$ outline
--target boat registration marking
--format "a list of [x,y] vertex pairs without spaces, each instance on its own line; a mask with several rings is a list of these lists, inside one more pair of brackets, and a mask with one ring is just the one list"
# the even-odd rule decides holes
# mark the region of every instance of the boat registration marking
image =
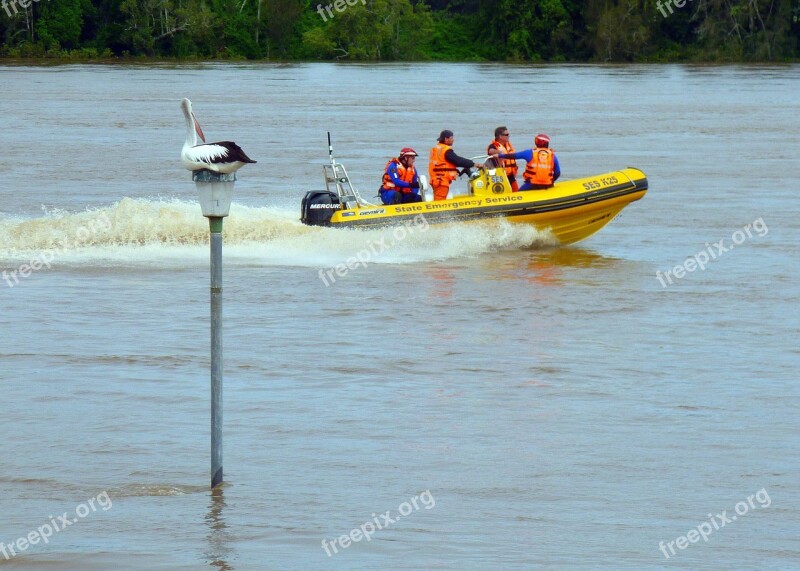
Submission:
[[585,183],[583,183],[583,187],[587,190],[599,189],[603,187],[619,183],[616,176],[610,176],[608,177],[604,177],[599,179],[595,179]]

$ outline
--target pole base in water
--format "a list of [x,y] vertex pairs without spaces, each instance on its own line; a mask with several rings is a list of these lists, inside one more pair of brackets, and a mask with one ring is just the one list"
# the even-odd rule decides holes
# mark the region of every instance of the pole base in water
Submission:
[[212,490],[222,483],[223,479],[223,470],[221,466],[216,473],[212,475],[211,485]]

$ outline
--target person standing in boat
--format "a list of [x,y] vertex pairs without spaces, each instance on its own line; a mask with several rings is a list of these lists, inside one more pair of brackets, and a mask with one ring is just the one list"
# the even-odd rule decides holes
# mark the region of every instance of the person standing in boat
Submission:
[[406,147],[401,150],[398,158],[394,158],[389,161],[385,168],[381,187],[378,192],[384,205],[418,202],[422,201],[419,191],[420,185],[418,175],[414,164],[417,154],[412,148]]
[[[492,156],[497,155],[502,153],[507,154],[512,154],[516,152],[510,141],[510,134],[507,127],[503,126],[496,128],[494,132],[494,140],[487,146],[487,155]],[[503,160],[498,158],[496,161],[498,167],[502,167],[505,171],[513,192],[517,192],[519,188],[516,178],[518,167],[516,160],[510,159]]]
[[449,130],[443,130],[440,134],[437,145],[431,148],[429,162],[429,173],[434,193],[434,201],[445,200],[448,194],[450,185],[458,176],[458,166],[465,169],[480,168],[480,164],[459,156],[451,149],[454,141],[454,133]]
[[561,174],[559,162],[553,150],[549,148],[550,138],[545,134],[538,134],[534,139],[535,148],[515,153],[501,154],[496,155],[502,159],[523,159],[528,162],[523,176],[526,182],[518,189],[521,191],[551,188]]

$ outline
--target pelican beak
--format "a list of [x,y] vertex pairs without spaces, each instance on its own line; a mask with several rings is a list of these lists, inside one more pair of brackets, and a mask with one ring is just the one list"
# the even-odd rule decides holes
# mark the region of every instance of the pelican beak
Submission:
[[206,142],[203,131],[202,130],[199,123],[193,113],[192,112],[192,117],[196,133],[203,142],[204,143]]

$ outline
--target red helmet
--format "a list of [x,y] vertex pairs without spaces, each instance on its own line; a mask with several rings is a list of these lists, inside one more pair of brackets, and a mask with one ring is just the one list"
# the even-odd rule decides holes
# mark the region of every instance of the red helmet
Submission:
[[535,138],[535,147],[549,147],[550,141],[550,137],[545,134],[538,134]]
[[415,157],[419,155],[413,149],[409,147],[406,147],[401,150],[399,155],[401,158],[405,156],[411,156]]

